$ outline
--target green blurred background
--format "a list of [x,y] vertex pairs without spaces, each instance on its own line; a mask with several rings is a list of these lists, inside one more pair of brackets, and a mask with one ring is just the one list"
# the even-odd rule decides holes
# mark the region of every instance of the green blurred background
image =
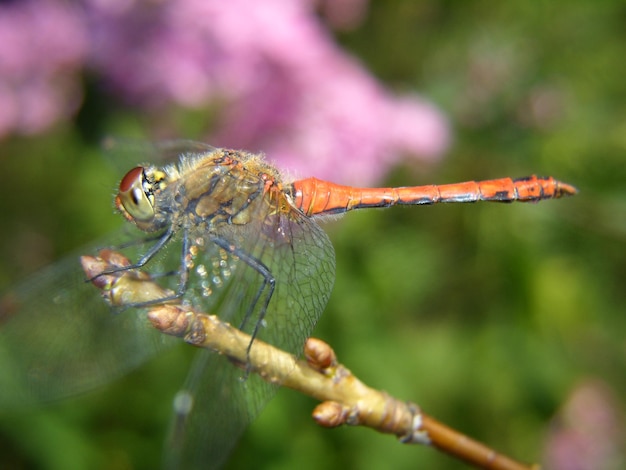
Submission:
[[[578,186],[581,194],[566,200],[510,205],[487,204],[402,208],[354,213],[326,225],[337,253],[337,280],[331,301],[315,333],[333,346],[342,362],[367,384],[418,404],[432,416],[522,461],[541,461],[556,448],[609,447],[593,468],[622,468],[624,461],[624,398],[626,394],[626,130],[626,9],[623,2],[580,0],[568,2],[407,1],[373,1],[360,27],[337,34],[337,40],[388,85],[401,91],[418,90],[446,111],[454,128],[454,145],[438,165],[397,167],[384,182],[395,185],[424,184],[531,174],[551,175]],[[97,142],[102,133],[124,136],[142,134],[146,119],[138,112],[100,102],[88,92],[85,107],[76,120],[41,135],[0,140],[0,207],[2,212],[0,286],[4,287],[31,271],[121,225],[119,218],[108,209],[119,173],[100,160]],[[0,415],[0,469],[46,468],[152,469],[159,465],[172,396],[187,374],[190,347],[161,356],[118,382],[91,394],[31,412]],[[239,443],[228,468],[465,468],[462,464],[432,449],[400,445],[395,439],[361,428],[320,429],[309,417],[315,400],[282,389]],[[183,137],[193,137],[196,113],[179,109],[173,113]],[[589,408],[599,411],[590,418],[567,406],[580,389],[588,390]],[[587,417],[598,442],[577,440]]]

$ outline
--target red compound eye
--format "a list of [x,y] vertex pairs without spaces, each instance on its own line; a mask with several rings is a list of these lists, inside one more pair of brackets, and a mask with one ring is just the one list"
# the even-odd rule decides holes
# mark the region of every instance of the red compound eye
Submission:
[[118,200],[124,210],[130,218],[138,222],[150,222],[154,217],[155,213],[153,205],[153,201],[144,188],[145,173],[143,167],[136,167],[128,172],[121,181],[119,187]]
[[141,184],[143,180],[143,174],[144,170],[143,167],[136,167],[129,171],[123,178],[120,183],[119,188],[119,192],[127,192],[134,186],[138,183]]

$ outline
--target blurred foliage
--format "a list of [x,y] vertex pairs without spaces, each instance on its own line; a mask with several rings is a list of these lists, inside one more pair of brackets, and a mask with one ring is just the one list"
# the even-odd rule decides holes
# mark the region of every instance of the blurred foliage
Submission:
[[[338,34],[338,40],[389,85],[431,96],[450,116],[457,142],[440,167],[404,166],[387,175],[387,183],[397,185],[439,183],[534,173],[552,175],[580,187],[576,198],[533,205],[486,204],[361,211],[326,224],[337,252],[337,281],[329,306],[315,334],[334,346],[341,361],[368,384],[420,404],[428,414],[522,461],[541,461],[552,419],[576,385],[589,378],[601,379],[619,397],[626,397],[626,296],[623,284],[626,277],[626,112],[624,3],[619,1],[525,2],[521,1],[372,1],[364,23],[355,30]],[[120,225],[109,204],[119,171],[97,157],[99,134],[135,135],[147,118],[116,107],[95,94],[86,96],[86,105],[77,122],[41,136],[10,139],[0,143],[1,198],[0,283],[1,287]],[[160,459],[171,399],[188,368],[189,347],[157,359],[106,389],[60,404],[0,418],[0,468],[99,468],[103,469],[156,468]],[[320,430],[309,417],[315,401],[282,389],[239,444],[229,468],[461,468],[460,464],[432,449],[401,446],[392,438],[361,429]],[[195,114],[179,110],[172,114],[193,133]]]

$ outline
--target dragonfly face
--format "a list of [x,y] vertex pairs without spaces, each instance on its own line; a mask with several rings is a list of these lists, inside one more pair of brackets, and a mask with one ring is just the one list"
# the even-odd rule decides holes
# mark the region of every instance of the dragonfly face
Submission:
[[134,222],[143,230],[148,231],[153,231],[161,229],[167,224],[167,220],[161,216],[159,221],[155,221],[156,214],[155,207],[155,193],[162,191],[166,184],[165,180],[166,174],[151,167],[147,168],[143,167],[136,167],[129,171],[120,182],[118,194],[115,201],[116,206],[127,220]]

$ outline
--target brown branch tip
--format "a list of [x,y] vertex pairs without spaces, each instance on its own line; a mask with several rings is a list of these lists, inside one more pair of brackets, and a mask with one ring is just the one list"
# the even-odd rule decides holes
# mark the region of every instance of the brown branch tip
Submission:
[[[416,404],[396,399],[385,392],[368,387],[339,362],[333,349],[320,339],[308,338],[304,348],[304,360],[300,360],[288,353],[259,340],[220,320],[217,316],[199,312],[192,308],[171,301],[166,303],[153,305],[148,308],[147,317],[153,327],[166,334],[182,338],[186,342],[195,346],[212,350],[228,357],[236,364],[246,364],[246,369],[267,381],[291,388],[321,401],[313,411],[313,419],[323,427],[336,427],[344,424],[369,427],[382,433],[396,435],[401,443],[430,445],[458,459],[468,462],[478,468],[500,470],[538,470],[539,466],[519,463],[448,427],[422,412]],[[124,256],[111,250],[102,250],[98,257],[82,256],[81,263],[88,278],[101,292],[106,301],[115,306],[134,304],[171,296],[171,291],[164,290],[144,271],[126,269],[130,264]]]

